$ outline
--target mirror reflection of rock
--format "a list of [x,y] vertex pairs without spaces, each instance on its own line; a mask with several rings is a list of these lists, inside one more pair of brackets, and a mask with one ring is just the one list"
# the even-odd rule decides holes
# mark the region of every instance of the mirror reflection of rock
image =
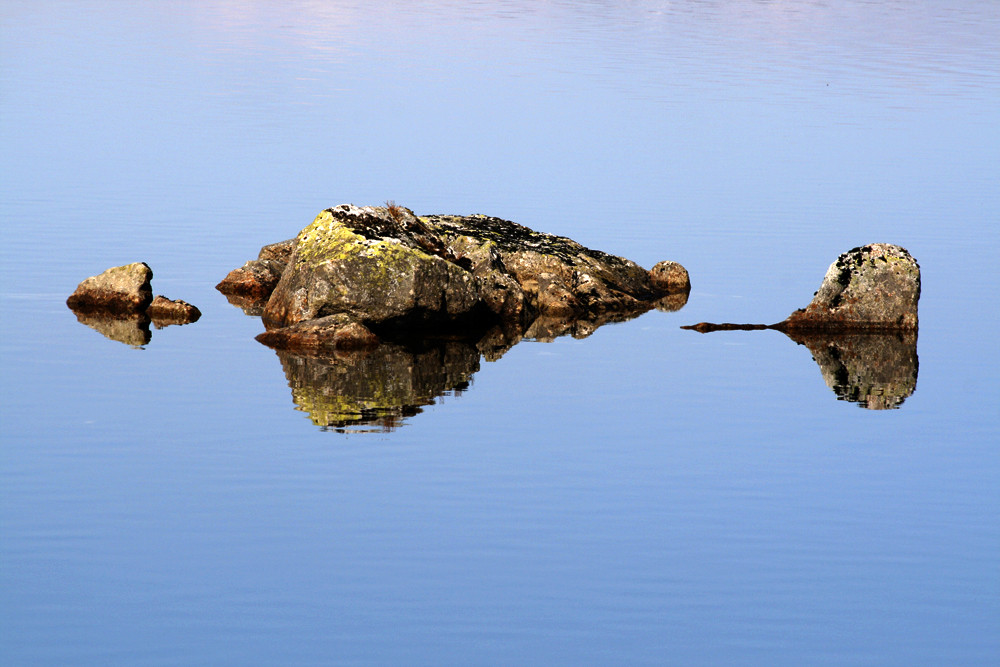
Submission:
[[387,432],[398,428],[406,418],[419,414],[424,407],[434,404],[443,395],[459,395],[469,387],[474,373],[479,370],[480,353],[473,345],[457,341],[439,341],[418,349],[401,345],[386,343],[361,349],[340,350],[319,354],[297,354],[277,350],[296,408],[308,414],[313,423],[325,429]]
[[918,373],[917,332],[837,334],[825,334],[789,332],[789,338],[808,348],[819,367],[826,385],[842,400],[856,403],[862,408],[880,410],[897,408],[915,391]]

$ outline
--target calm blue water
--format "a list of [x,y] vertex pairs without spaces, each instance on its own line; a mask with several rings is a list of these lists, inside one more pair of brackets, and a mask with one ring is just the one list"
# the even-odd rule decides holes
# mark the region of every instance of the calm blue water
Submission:
[[[1000,659],[1000,418],[997,271],[1000,230],[1000,6],[995,2],[314,2],[6,2],[0,7],[0,661],[9,665],[488,664],[996,664]],[[297,404],[280,358],[252,338],[264,328],[212,289],[266,243],[291,237],[326,206],[391,199],[422,214],[480,212],[509,219],[650,265],[669,258],[687,266],[694,286],[685,308],[599,328],[590,338],[520,343],[495,363],[480,359],[466,391],[448,391],[392,430],[322,429]],[[807,349],[772,331],[699,334],[678,328],[701,321],[774,322],[806,304],[837,254],[867,242],[897,242],[919,259],[923,273],[916,390],[895,410],[873,411],[837,399]],[[77,322],[63,302],[81,279],[133,260],[152,265],[154,291],[198,305],[200,322],[157,330],[142,349],[118,343]]]

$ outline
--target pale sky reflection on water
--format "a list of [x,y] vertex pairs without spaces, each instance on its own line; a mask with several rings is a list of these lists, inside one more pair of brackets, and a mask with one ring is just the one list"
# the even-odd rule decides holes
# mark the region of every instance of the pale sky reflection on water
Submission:
[[[989,279],[1000,245],[1000,50],[1000,12],[992,2],[783,2],[171,2],[4,2],[0,11],[0,445],[0,661],[11,664],[845,664],[992,664],[1000,654],[997,492],[997,298]],[[670,258],[689,269],[694,287],[684,308],[598,328],[589,338],[520,343],[495,362],[480,360],[468,383],[384,432],[342,433],[314,425],[276,354],[253,340],[262,323],[229,304],[212,286],[266,244],[292,237],[326,206],[392,199],[422,214],[485,212],[651,265]],[[807,302],[837,254],[868,242],[900,243],[920,262],[923,274],[916,388],[896,410],[863,410],[838,398],[809,349],[775,332],[692,333],[678,327],[702,321],[776,322]],[[77,322],[63,301],[82,278],[134,260],[152,265],[154,292],[192,302],[204,313],[196,324],[155,330],[142,350],[113,341]]]

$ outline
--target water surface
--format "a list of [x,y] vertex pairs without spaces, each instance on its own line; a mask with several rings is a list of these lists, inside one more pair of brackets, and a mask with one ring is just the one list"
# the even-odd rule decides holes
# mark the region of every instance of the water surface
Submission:
[[[5,2],[0,9],[0,305],[0,420],[0,656],[8,664],[992,664],[1000,655],[998,351],[995,273],[1000,221],[1000,10],[990,2],[730,2],[508,3]],[[687,266],[694,286],[685,307],[598,328],[591,335],[517,344],[498,360],[469,362],[391,429],[322,428],[304,406],[287,362],[252,339],[263,327],[212,288],[266,243],[290,238],[327,205],[382,203],[389,198],[418,212],[496,215],[650,265],[669,258]],[[860,409],[803,346],[774,331],[695,333],[678,327],[702,321],[776,322],[806,303],[837,254],[869,241],[899,243],[921,263],[923,282],[913,387],[895,410]],[[81,279],[134,260],[152,265],[154,292],[195,303],[204,315],[196,324],[155,329],[141,348],[116,342],[79,323],[63,302]]]

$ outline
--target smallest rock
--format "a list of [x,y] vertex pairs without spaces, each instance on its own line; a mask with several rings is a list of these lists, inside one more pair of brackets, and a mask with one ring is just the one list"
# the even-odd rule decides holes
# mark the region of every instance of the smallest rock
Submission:
[[152,301],[152,292],[150,283],[153,273],[149,266],[141,261],[127,265],[109,268],[98,276],[93,276],[80,283],[74,292],[67,300],[67,306],[76,311],[103,311],[111,314],[137,312],[143,311]]
[[152,302],[146,312],[155,325],[159,328],[173,324],[185,324],[195,322],[200,318],[201,314],[198,308],[182,300],[170,300],[159,294]]
[[654,289],[664,293],[686,292],[690,290],[690,281],[688,272],[681,264],[671,261],[660,261],[649,271],[651,283]]

